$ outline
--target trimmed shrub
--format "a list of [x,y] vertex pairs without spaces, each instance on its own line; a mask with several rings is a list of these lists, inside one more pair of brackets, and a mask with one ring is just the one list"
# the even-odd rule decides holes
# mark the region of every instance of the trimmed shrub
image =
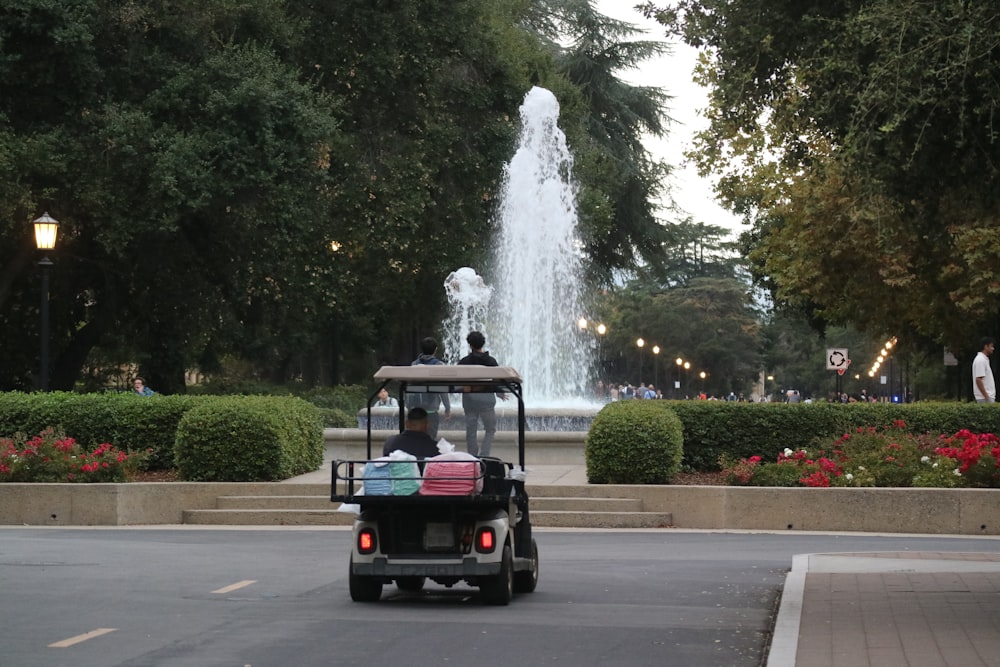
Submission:
[[916,434],[935,432],[954,433],[962,429],[983,433],[1000,433],[1000,406],[967,403],[861,404],[816,403],[812,404],[740,403],[717,401],[670,401],[666,404],[677,414],[683,425],[684,450],[683,463],[685,469],[700,471],[720,470],[720,460],[727,459],[732,461],[757,455],[769,460],[785,449],[798,450],[811,447],[818,441],[826,441],[863,427],[885,428],[900,420],[906,423],[906,431]]
[[290,397],[251,397],[204,398],[184,415],[177,427],[174,455],[177,468],[182,479],[193,481],[240,482],[281,480],[320,468],[324,450],[320,410],[303,400]]
[[182,416],[197,400],[187,396],[165,396],[141,397],[130,393],[84,394],[60,392],[25,394],[13,392],[0,394],[0,436],[12,436],[17,433],[39,433],[48,428],[53,428],[72,437],[85,448],[93,448],[109,442],[120,450],[149,451],[146,464],[150,470],[165,470],[173,468],[173,447],[176,428]]
[[210,382],[189,388],[189,393],[197,395],[226,395],[297,396],[322,409],[323,426],[329,428],[357,428],[357,410],[365,405],[367,394],[365,387],[358,385],[341,385],[334,387],[305,387],[301,385],[277,385],[255,380],[223,378],[216,378]]
[[630,400],[610,403],[594,418],[585,443],[588,482],[594,483],[639,484],[666,484],[680,469],[682,454],[683,432],[681,422],[665,403],[661,401]]

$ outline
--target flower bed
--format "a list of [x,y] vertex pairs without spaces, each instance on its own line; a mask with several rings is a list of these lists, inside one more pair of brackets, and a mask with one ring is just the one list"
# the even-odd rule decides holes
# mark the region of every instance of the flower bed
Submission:
[[828,444],[795,451],[787,448],[777,454],[776,461],[767,463],[758,455],[723,463],[726,484],[754,486],[979,488],[1000,488],[1000,440],[993,433],[977,434],[963,429],[952,435],[914,434],[905,431],[906,424],[898,420],[890,426],[880,429],[869,427],[845,434]]
[[11,438],[0,438],[0,482],[55,483],[91,483],[124,482],[141,467],[149,452],[136,453],[120,451],[109,443],[103,443],[88,451],[73,439],[50,428],[30,438],[23,434],[18,434]]

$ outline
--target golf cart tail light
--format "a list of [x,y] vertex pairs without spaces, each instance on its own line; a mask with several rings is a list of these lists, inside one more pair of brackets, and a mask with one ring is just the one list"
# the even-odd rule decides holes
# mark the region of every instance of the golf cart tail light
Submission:
[[374,530],[366,528],[359,532],[358,537],[358,551],[362,554],[368,554],[373,553],[376,549],[377,542]]
[[495,534],[493,529],[489,527],[484,527],[479,530],[476,541],[476,550],[481,553],[492,553],[495,549]]

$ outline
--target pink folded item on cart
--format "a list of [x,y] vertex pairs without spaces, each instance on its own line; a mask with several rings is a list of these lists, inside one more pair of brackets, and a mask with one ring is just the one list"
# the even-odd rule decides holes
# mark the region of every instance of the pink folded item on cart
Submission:
[[470,495],[476,493],[481,493],[483,486],[483,478],[479,459],[465,452],[454,452],[427,459],[424,470],[422,483],[419,491],[420,495]]

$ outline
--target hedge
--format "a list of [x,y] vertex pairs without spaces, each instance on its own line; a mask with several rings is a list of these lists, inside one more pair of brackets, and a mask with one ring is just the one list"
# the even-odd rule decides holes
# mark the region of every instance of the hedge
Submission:
[[1000,406],[965,403],[861,404],[816,403],[812,404],[749,403],[716,401],[666,401],[666,405],[679,417],[683,427],[683,466],[687,469],[702,471],[718,470],[720,458],[723,454],[732,459],[761,455],[768,461],[786,448],[799,449],[807,447],[819,440],[830,440],[859,427],[884,427],[898,420],[905,423],[907,431],[915,433],[953,433],[964,428],[980,433],[1000,433]]
[[[181,467],[175,459],[175,442],[185,421],[185,440],[180,450],[185,457],[183,474],[192,479],[226,481],[256,481],[282,479],[317,469],[322,465],[323,447],[322,410],[303,400],[291,397],[139,396],[130,393],[84,394],[60,392],[26,394],[14,392],[0,394],[0,436],[11,436],[19,432],[31,435],[50,427],[71,437],[88,450],[106,442],[122,450],[150,450],[149,470],[167,470]],[[197,445],[212,451],[225,449],[233,459],[225,466],[216,465],[209,450],[204,455],[204,461],[211,463],[211,470],[199,472],[196,468],[202,458],[190,449]],[[192,432],[195,417],[187,418],[195,410],[198,422],[205,429],[203,434]],[[246,470],[255,470],[256,479],[246,479]],[[237,477],[222,479],[227,470]],[[232,435],[234,430],[241,439],[236,444]],[[211,423],[213,418],[224,421],[223,425]],[[236,427],[226,428],[229,423],[241,421]]]
[[122,450],[152,450],[148,467],[153,470],[173,469],[173,448],[175,431],[182,416],[198,399],[185,396],[162,396],[144,397],[126,393],[88,394],[58,392],[26,394],[14,392],[0,394],[0,436],[10,436],[18,432],[36,434],[49,427],[53,427],[71,437],[88,449],[107,442]]

